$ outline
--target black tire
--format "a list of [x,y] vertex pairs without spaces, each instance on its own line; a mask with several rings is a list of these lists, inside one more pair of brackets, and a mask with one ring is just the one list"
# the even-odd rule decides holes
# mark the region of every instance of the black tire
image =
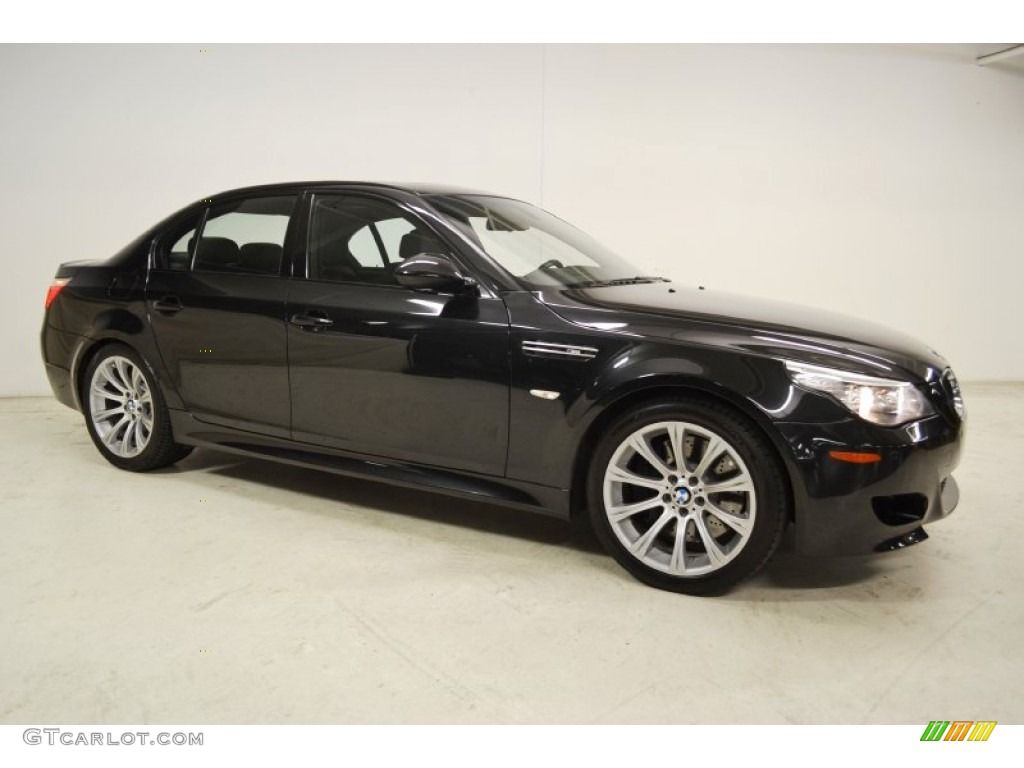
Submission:
[[[103,457],[118,468],[135,472],[143,472],[162,468],[173,464],[192,453],[193,447],[179,444],[174,441],[168,411],[162,394],[152,369],[138,353],[127,345],[117,343],[104,346],[89,362],[82,378],[81,393],[82,409],[90,437]],[[131,362],[143,380],[151,401],[152,428],[144,448],[133,456],[121,456],[106,445],[98,431],[93,416],[90,390],[97,368],[114,358],[123,358]]]
[[[789,513],[790,501],[784,470],[771,444],[759,430],[734,409],[714,401],[696,399],[650,402],[622,414],[610,424],[595,449],[588,472],[586,488],[590,521],[597,537],[618,563],[637,579],[656,588],[694,595],[718,595],[759,571],[777,550]],[[704,476],[713,481],[692,490],[707,494],[707,499],[688,492],[697,470],[686,457],[683,471],[672,485],[680,495],[653,488],[654,498],[641,494],[638,504],[624,496],[633,484],[612,479],[607,491],[624,497],[612,500],[622,506],[653,504],[653,508],[621,517],[614,528],[606,509],[606,475],[613,457],[619,466],[629,457],[628,472],[650,476],[657,482],[663,482],[653,462],[636,457],[643,455],[623,443],[645,428],[652,430],[646,444],[653,449],[660,424],[682,422],[698,428],[697,437],[688,439],[706,452],[714,440],[701,438],[699,429],[725,441],[720,462],[712,456]],[[696,521],[685,514],[699,515],[704,532],[722,531],[714,541],[733,542],[734,550],[722,566],[714,565]],[[747,532],[741,535],[712,514],[710,504],[721,506],[725,500],[737,507],[738,522],[747,524]],[[731,468],[745,487],[752,487],[754,493],[711,490],[729,479],[730,475],[705,474]],[[645,560],[631,553],[620,537],[633,534]],[[646,532],[665,520],[647,549],[643,525],[650,519]],[[678,563],[694,562],[693,575],[678,575]],[[676,466],[671,448],[665,455],[654,449],[654,457],[668,456],[665,466]],[[652,560],[673,573],[651,567]],[[666,431],[662,449],[672,441]],[[682,543],[676,541],[678,527],[682,528]],[[714,569],[700,574],[701,568]],[[686,498],[688,507],[680,506]]]

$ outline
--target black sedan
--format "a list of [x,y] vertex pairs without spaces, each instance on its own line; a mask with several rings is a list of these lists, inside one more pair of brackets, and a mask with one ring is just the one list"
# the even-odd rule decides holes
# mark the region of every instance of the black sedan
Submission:
[[170,465],[201,446],[588,520],[609,552],[633,575],[652,586],[694,594],[719,593],[758,570],[775,552],[786,525],[793,524],[798,552],[834,554],[892,550],[927,538],[921,526],[951,513],[959,498],[952,472],[958,461],[965,416],[960,390],[947,361],[925,345],[887,329],[827,313],[681,285],[647,274],[553,215],[516,199],[450,188],[322,181],[244,188],[202,199],[165,219],[107,260],[63,263],[47,295],[41,351],[57,399],[81,412],[98,452],[119,468],[140,472]]

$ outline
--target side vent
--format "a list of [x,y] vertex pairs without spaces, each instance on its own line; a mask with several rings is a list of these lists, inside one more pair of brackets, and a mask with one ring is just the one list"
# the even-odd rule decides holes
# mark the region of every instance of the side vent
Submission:
[[526,356],[536,357],[585,361],[594,359],[600,351],[595,347],[530,340],[523,340],[522,345],[522,351]]

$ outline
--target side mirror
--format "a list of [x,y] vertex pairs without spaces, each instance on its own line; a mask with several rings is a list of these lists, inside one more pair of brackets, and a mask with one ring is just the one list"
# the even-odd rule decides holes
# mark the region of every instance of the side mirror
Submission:
[[465,293],[474,290],[477,284],[473,278],[463,275],[456,265],[445,255],[422,253],[403,260],[395,267],[394,274],[399,284],[410,289],[438,293]]

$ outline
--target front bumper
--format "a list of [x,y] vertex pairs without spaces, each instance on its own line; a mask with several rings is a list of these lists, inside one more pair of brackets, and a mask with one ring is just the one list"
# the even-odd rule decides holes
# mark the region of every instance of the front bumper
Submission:
[[[928,538],[921,526],[947,517],[959,502],[959,489],[951,474],[960,460],[963,426],[943,416],[936,416],[895,429],[877,428],[856,420],[827,425],[783,424],[779,426],[793,453],[790,467],[794,488],[796,549],[809,555],[854,555],[900,548]],[[882,459],[874,463],[853,464],[830,457],[830,451],[850,451],[878,453]]]

